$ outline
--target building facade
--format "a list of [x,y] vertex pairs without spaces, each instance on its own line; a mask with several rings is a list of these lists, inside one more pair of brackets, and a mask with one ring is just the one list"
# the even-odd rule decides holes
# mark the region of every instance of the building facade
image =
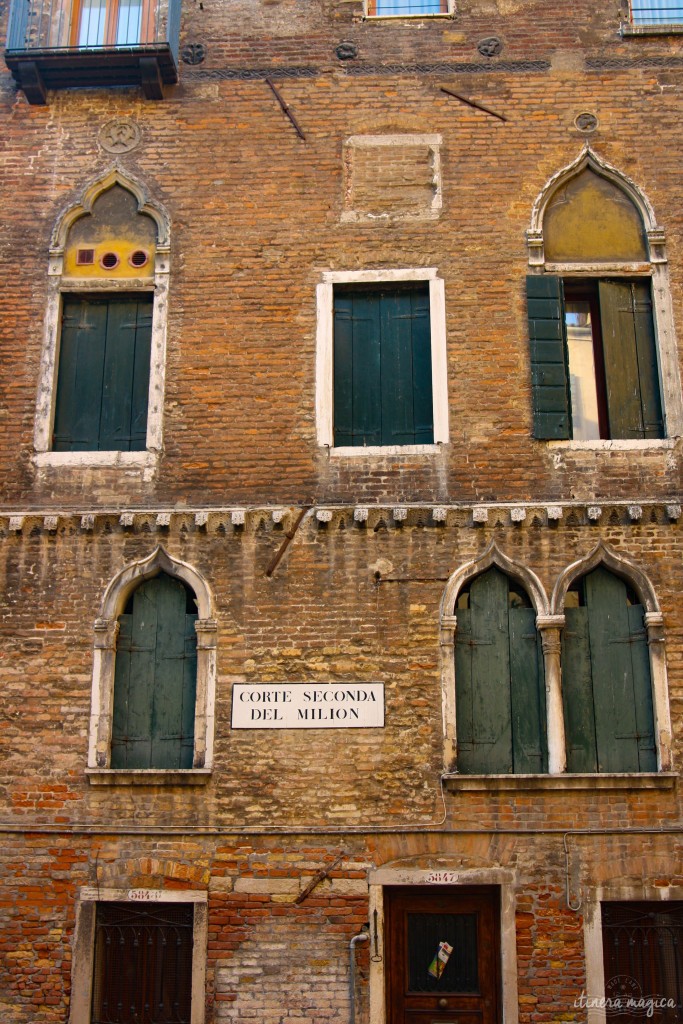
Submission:
[[683,849],[679,768],[683,754],[683,537],[681,532],[683,251],[680,181],[683,9],[668,0],[561,5],[542,0],[70,0],[0,0],[0,23],[8,35],[1,84],[0,500],[1,674],[0,1017],[9,1024],[453,1024],[683,1020]]

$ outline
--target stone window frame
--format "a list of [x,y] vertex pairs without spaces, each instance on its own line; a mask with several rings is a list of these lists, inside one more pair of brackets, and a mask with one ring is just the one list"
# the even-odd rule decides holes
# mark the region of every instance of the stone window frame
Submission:
[[[448,401],[448,373],[445,298],[445,285],[436,268],[408,268],[404,269],[381,269],[346,271],[325,271],[316,289],[317,319],[316,344],[316,430],[318,446],[327,448],[330,456],[355,458],[372,456],[427,455],[439,453],[449,440]],[[429,283],[432,377],[432,394],[434,443],[422,445],[377,445],[360,447],[334,446],[334,286],[342,284],[427,283]]]
[[[533,274],[553,274],[562,277],[589,278],[593,279],[605,276],[650,279],[652,288],[652,311],[656,338],[660,391],[666,435],[661,439],[548,440],[543,443],[553,448],[588,450],[666,449],[672,447],[675,439],[683,434],[683,399],[667,257],[665,231],[658,225],[652,204],[635,182],[600,157],[587,143],[575,159],[548,180],[534,202],[529,227],[526,233],[529,272]],[[590,263],[586,262],[556,263],[545,261],[543,223],[548,206],[558,189],[586,169],[591,170],[616,186],[631,200],[642,218],[650,256],[649,261],[641,262]]]
[[[384,889],[388,887],[417,886],[454,891],[459,887],[474,886],[490,886],[500,889],[500,946],[502,1018],[506,1024],[517,1024],[519,1017],[516,926],[516,899],[517,879],[514,871],[502,868],[463,868],[460,863],[454,865],[452,871],[444,857],[433,870],[394,863],[371,871],[368,876],[370,921],[376,921],[377,934],[369,935],[373,955],[370,959],[369,998],[370,1003],[369,1024],[384,1024],[386,1017],[386,967],[384,953]],[[436,874],[453,878],[446,884],[429,880]]]
[[621,881],[609,881],[591,888],[587,893],[582,910],[583,916],[584,948],[586,972],[586,996],[595,1002],[587,1007],[587,1024],[606,1024],[606,1009],[598,1004],[605,995],[605,986],[602,917],[602,903],[607,902],[638,902],[665,903],[683,900],[683,886],[669,885],[663,886],[644,883],[638,884],[625,884]]
[[[167,337],[167,319],[170,264],[170,221],[164,209],[150,198],[142,184],[116,167],[86,186],[80,198],[60,215],[51,237],[48,270],[48,290],[35,419],[33,464],[39,469],[117,467],[147,471],[155,467],[162,450]],[[118,293],[153,294],[151,352],[146,447],[145,451],[96,451],[56,452],[51,449],[55,409],[61,330],[62,295],[114,295]],[[138,213],[149,216],[158,227],[153,278],[132,278],[112,280],[82,279],[64,276],[64,257],[70,229],[77,220],[90,213],[97,199],[116,184],[131,193],[137,201]]]
[[[91,785],[130,785],[171,784],[200,785],[207,782],[212,772],[215,717],[217,623],[212,613],[213,601],[207,582],[191,566],[169,555],[160,545],[147,557],[126,566],[109,584],[103,598],[99,616],[94,623],[94,641],[89,740],[86,773]],[[188,769],[115,769],[110,767],[118,617],[122,614],[130,595],[140,584],[162,572],[178,579],[192,590],[197,601],[198,615],[195,625],[197,637],[197,675],[193,767]]]
[[206,963],[208,932],[208,895],[206,891],[188,890],[184,891],[164,889],[124,889],[89,887],[81,887],[77,898],[71,974],[71,997],[69,1017],[69,1024],[90,1024],[92,996],[94,977],[94,950],[97,904],[107,902],[129,902],[138,906],[147,904],[166,903],[194,903],[191,993],[191,1024],[204,1024],[206,1000]]
[[[533,779],[550,786],[559,784],[568,788],[610,788],[623,779],[631,787],[670,786],[675,778],[672,761],[673,742],[665,650],[664,621],[654,588],[646,573],[633,561],[601,541],[584,557],[572,563],[558,576],[550,600],[539,578],[529,569],[511,560],[492,541],[480,557],[464,564],[452,574],[445,588],[440,610],[440,633],[443,741],[443,763],[448,781],[464,789],[489,788],[492,784],[502,789],[524,787]],[[536,626],[541,635],[546,687],[548,772],[537,775],[457,775],[457,742],[455,656],[457,625],[456,603],[459,593],[472,579],[493,565],[521,584],[527,592],[537,613]],[[561,633],[565,625],[564,604],[567,591],[575,579],[587,574],[600,565],[629,582],[639,596],[644,608],[649,652],[657,762],[657,772],[619,773],[566,773],[566,747],[562,690]]]

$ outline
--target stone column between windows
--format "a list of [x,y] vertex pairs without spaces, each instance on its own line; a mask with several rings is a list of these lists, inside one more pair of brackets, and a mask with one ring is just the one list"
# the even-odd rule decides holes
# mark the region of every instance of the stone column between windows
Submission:
[[649,653],[652,688],[654,721],[659,772],[671,770],[671,750],[672,736],[666,678],[665,641],[663,616],[661,612],[646,612],[644,616]]
[[441,618],[440,629],[440,644],[442,695],[442,706],[444,749],[444,767],[447,772],[455,769],[457,756],[455,694],[455,643],[457,624],[457,616],[444,614]]
[[99,619],[94,622],[94,657],[93,676],[99,682],[98,691],[93,695],[99,705],[92,708],[93,727],[95,738],[95,764],[99,769],[108,767],[110,749],[113,708],[113,686],[117,641],[120,626],[118,620]]
[[565,624],[565,615],[538,615],[536,621],[537,629],[540,631],[544,661],[546,697],[548,759],[548,769],[550,774],[561,774],[566,771],[566,754],[564,720],[562,696],[561,655],[561,632]]
[[215,619],[198,619],[195,623],[195,630],[197,638],[197,684],[195,722],[195,736],[193,768],[211,767],[207,763],[207,751],[212,749],[214,714],[213,692],[209,682],[216,677],[217,623]]

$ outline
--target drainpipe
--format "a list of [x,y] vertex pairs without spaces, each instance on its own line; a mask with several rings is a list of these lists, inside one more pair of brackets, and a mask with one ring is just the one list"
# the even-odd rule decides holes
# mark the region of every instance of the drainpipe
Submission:
[[367,931],[362,931],[351,938],[349,945],[350,967],[349,981],[350,1003],[350,1024],[355,1024],[355,999],[356,977],[355,947],[358,943],[368,941],[369,936]]

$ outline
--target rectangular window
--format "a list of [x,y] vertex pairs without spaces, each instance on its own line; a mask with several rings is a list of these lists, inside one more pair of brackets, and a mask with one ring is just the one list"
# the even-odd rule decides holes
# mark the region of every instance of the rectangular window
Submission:
[[425,283],[334,286],[334,446],[375,446],[431,444],[434,440],[429,284]]
[[93,987],[91,1024],[191,1024],[191,1008],[194,905],[190,903],[158,903],[142,906],[129,902],[99,902],[96,911]]
[[121,296],[63,296],[57,391],[52,449],[57,452],[92,451],[140,451],[146,449],[148,398],[149,387],[153,296],[141,294]]
[[683,902],[659,903],[631,902],[604,902],[602,908],[603,950],[607,1020],[627,1024],[650,1019],[654,1024],[678,1024],[683,1017]]
[[602,439],[644,439],[663,438],[664,432],[650,283],[649,279],[562,279],[552,275],[534,276],[527,277],[528,308],[536,437],[586,441]]
[[449,0],[368,0],[367,7],[368,16],[386,17],[391,16],[420,16],[449,13]]
[[683,0],[631,0],[631,20],[634,25],[683,24]]

